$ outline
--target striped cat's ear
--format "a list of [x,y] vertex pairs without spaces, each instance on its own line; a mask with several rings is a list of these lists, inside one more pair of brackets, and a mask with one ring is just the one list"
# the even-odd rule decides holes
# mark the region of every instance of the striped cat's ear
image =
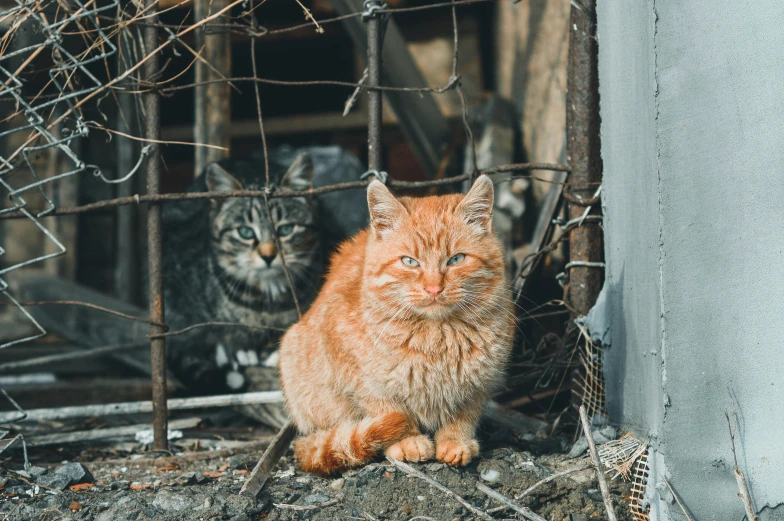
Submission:
[[457,207],[456,212],[461,215],[468,224],[476,228],[483,233],[490,232],[492,225],[492,214],[494,199],[494,190],[493,183],[487,175],[481,175],[476,180],[471,189]]
[[217,162],[213,162],[208,165],[205,170],[205,180],[209,191],[214,192],[220,192],[238,190],[242,189],[241,183],[227,171]]
[[377,237],[382,238],[385,233],[395,228],[407,211],[383,183],[376,179],[371,182],[367,190],[368,204],[370,217],[371,227]]
[[306,152],[302,152],[293,162],[281,180],[280,187],[292,190],[306,190],[312,188],[313,176],[313,163],[312,156]]

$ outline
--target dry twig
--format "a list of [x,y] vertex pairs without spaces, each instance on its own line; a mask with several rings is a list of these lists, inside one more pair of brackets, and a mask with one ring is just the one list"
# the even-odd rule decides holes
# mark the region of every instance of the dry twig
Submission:
[[293,423],[289,420],[284,425],[275,437],[251,473],[248,479],[240,490],[240,494],[256,497],[272,474],[272,472],[283,454],[288,448],[296,433],[296,428]]
[[341,495],[333,499],[320,504],[312,505],[308,505],[304,506],[291,504],[273,503],[276,508],[283,509],[293,510],[298,511],[310,511],[328,507],[333,506],[339,503],[343,498]]
[[684,506],[679,497],[673,489],[669,482],[666,478],[662,478],[665,484],[673,496],[673,497],[681,509],[688,521],[693,521],[693,520]]
[[556,479],[577,472],[590,468],[590,466],[586,465],[584,466],[571,468],[554,474],[543,479],[531,486],[521,493],[515,496],[515,499],[519,499],[524,497],[532,492],[539,487]]
[[485,512],[477,508],[468,502],[463,498],[440,483],[421,472],[410,465],[401,461],[388,458],[386,459],[395,466],[411,476],[416,477],[426,482],[454,499],[478,517],[486,520],[491,521],[494,519]]
[[589,452],[596,470],[602,496],[609,520],[610,521],[617,521],[617,519],[609,492],[609,488],[604,473],[592,435],[590,424],[587,418],[586,410],[584,406],[580,406],[579,412],[584,434],[589,446]]
[[487,486],[477,482],[477,489],[483,492],[491,498],[499,502],[523,516],[523,517],[532,521],[547,521],[546,519],[536,514],[526,507],[522,506]]
[[[736,451],[735,440],[735,432],[732,427],[730,419],[729,412],[725,410],[725,415],[728,425],[732,447],[732,452],[734,460],[734,474],[738,485],[739,491],[738,495],[743,502],[748,521],[759,521],[759,517],[756,515],[747,481],[744,474],[739,468]],[[735,413],[736,421],[736,431],[737,429],[737,413]]]

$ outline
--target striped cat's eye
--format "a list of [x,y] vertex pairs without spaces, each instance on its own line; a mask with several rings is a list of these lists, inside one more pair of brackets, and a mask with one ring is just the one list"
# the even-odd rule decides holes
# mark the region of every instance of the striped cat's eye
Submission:
[[410,257],[405,256],[401,258],[402,263],[407,266],[412,267],[417,267],[419,266],[419,262],[414,259]]
[[279,226],[277,230],[279,236],[281,237],[285,237],[292,234],[295,228],[295,224],[285,224],[280,226]]
[[453,256],[447,261],[447,265],[452,265],[457,264],[461,262],[465,259],[465,254],[459,253]]
[[237,232],[240,238],[246,240],[250,240],[255,239],[255,232],[250,226],[242,226],[238,227]]

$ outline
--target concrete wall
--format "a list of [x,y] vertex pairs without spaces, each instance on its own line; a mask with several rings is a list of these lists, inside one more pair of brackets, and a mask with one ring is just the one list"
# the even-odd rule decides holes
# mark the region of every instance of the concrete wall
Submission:
[[754,502],[762,520],[784,519],[784,267],[784,3],[779,0],[713,1],[642,0],[635,2],[598,1],[598,22],[607,271],[602,307],[594,314],[609,321],[605,369],[610,417],[652,443],[652,520],[685,519],[663,486],[661,477],[667,477],[696,520],[740,520],[745,516],[735,482],[725,410],[737,410],[739,418],[738,453],[741,468],[749,478]]

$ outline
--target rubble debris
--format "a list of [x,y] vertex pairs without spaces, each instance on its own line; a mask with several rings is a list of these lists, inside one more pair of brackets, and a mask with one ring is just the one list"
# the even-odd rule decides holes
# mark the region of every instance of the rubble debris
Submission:
[[494,469],[487,469],[480,474],[480,479],[489,483],[496,483],[500,477],[500,473]]
[[[601,428],[592,429],[592,437],[595,443],[600,444],[604,444],[616,439],[617,435],[616,429],[610,426],[606,426]],[[569,453],[569,457],[576,458],[584,454],[588,449],[588,440],[583,436],[574,443]]]
[[[127,453],[142,448],[135,444],[120,444],[127,450],[86,448],[81,455],[73,454],[69,460],[83,462],[95,479],[92,488],[79,490],[68,486],[55,494],[8,470],[0,470],[0,484],[5,501],[0,501],[0,517],[22,521],[60,521],[60,517],[44,511],[65,513],[74,521],[193,521],[212,519],[228,521],[292,521],[298,519],[325,521],[350,518],[389,521],[408,521],[412,518],[465,521],[479,518],[472,510],[442,490],[386,461],[380,461],[327,479],[297,470],[291,448],[282,451],[265,484],[256,497],[237,494],[250,475],[240,473],[244,464],[258,459],[258,452],[236,455],[202,448],[203,459],[189,460],[176,455],[156,458],[152,455]],[[597,476],[586,455],[576,460],[567,459],[560,440],[539,439],[523,442],[513,437],[479,437],[483,452],[466,467],[453,467],[434,461],[408,466],[463,499],[468,505],[497,519],[511,518],[517,515],[513,509],[490,498],[476,486],[483,485],[547,520],[568,521],[606,520],[601,502],[596,502]],[[622,479],[609,483],[616,505],[629,493],[630,484]],[[49,466],[34,460],[26,474],[54,475],[62,465]],[[618,506],[618,521],[632,521],[631,514]],[[220,478],[204,477],[204,471],[224,473]],[[73,513],[68,507],[75,500],[83,509]],[[491,483],[481,478],[494,476],[493,470],[499,474],[497,481]]]

